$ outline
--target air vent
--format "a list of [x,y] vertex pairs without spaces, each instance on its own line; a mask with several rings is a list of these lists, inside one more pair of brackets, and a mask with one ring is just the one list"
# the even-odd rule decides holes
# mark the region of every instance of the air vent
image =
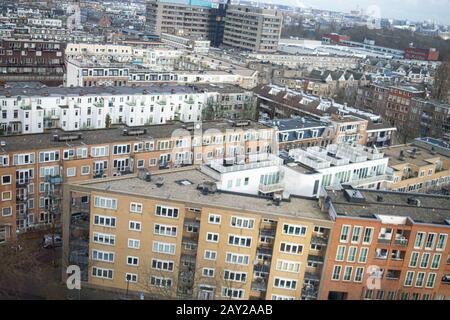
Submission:
[[217,190],[217,186],[215,182],[207,181],[205,181],[197,186],[197,189],[203,191],[201,192],[205,195],[212,193],[212,194],[216,192]]
[[347,200],[347,201],[355,203],[362,203],[366,202],[365,198],[359,190],[347,189],[345,190],[344,191],[344,195]]
[[421,206],[421,201],[418,199],[414,197],[409,197],[407,198],[407,202],[409,205],[413,205],[419,207]]
[[82,139],[82,134],[80,133],[74,133],[70,134],[57,134],[53,135],[53,140],[56,141],[69,141],[78,140]]

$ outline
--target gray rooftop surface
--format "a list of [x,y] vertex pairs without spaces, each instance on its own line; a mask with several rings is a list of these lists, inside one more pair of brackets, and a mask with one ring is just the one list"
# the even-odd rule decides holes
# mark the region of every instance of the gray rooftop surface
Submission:
[[[73,183],[100,191],[114,192],[162,199],[207,206],[215,206],[240,210],[251,211],[271,215],[280,215],[290,217],[296,217],[317,220],[330,220],[327,213],[321,211],[316,200],[312,200],[292,197],[290,202],[282,201],[278,207],[270,200],[259,197],[219,191],[213,194],[203,195],[201,191],[197,190],[197,185],[206,181],[212,181],[210,177],[195,168],[158,173],[152,175],[152,181],[148,182],[134,176],[111,179],[93,180],[86,182]],[[158,188],[155,183],[157,177],[164,177],[164,185]],[[175,181],[187,180],[193,183],[189,185],[181,185]]]
[[[139,127],[116,126],[106,129],[86,130],[74,131],[70,132],[56,129],[43,133],[5,136],[1,136],[0,140],[5,142],[6,146],[0,146],[0,154],[3,152],[11,152],[33,150],[47,149],[63,147],[74,147],[86,145],[94,145],[118,142],[133,141],[141,141],[162,138],[169,138],[175,130],[192,127],[194,123],[185,123],[175,121],[169,124],[154,125]],[[223,131],[227,130],[240,129],[244,130],[253,129],[270,129],[268,127],[256,122],[251,122],[249,126],[239,127],[233,127],[232,123],[227,121],[206,121],[202,123],[203,132],[209,129],[215,129]],[[54,141],[53,136],[56,134],[61,135],[81,132],[82,138],[78,140],[67,141]],[[122,131],[126,128],[129,130],[138,130],[143,128],[147,128],[147,133],[139,136],[124,135]]]
[[[375,218],[374,215],[389,215],[405,217],[409,217],[414,221],[418,223],[427,223],[443,225],[450,225],[445,221],[450,219],[450,196],[431,195],[412,193],[407,193],[383,191],[363,190],[360,189],[361,194],[365,197],[365,202],[361,203],[349,202],[345,196],[343,191],[328,191],[327,193],[330,198],[334,208],[339,216],[351,216],[356,217]],[[406,201],[411,197],[419,199],[421,203],[420,207],[416,205],[411,205]],[[377,201],[378,194],[384,198],[382,202]]]
[[20,87],[16,86],[10,87],[0,87],[0,97],[9,96],[34,97],[35,96],[52,96],[56,97],[67,96],[77,96],[122,95],[162,94],[183,94],[207,92],[236,93],[246,92],[241,88],[235,85],[227,84],[213,85],[207,84],[185,85],[158,84],[145,86],[138,86],[134,87],[130,86],[92,87],[49,87],[43,86],[39,88],[35,85],[31,85],[27,89],[25,85]]

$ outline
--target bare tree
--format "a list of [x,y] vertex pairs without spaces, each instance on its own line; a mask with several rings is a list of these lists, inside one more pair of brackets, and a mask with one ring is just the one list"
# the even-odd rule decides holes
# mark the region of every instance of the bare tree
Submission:
[[450,57],[448,60],[440,65],[436,72],[434,80],[433,97],[438,100],[445,102],[449,101],[450,83]]

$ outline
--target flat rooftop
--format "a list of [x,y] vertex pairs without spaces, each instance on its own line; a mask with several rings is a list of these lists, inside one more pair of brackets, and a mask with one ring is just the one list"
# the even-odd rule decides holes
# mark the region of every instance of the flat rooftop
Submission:
[[181,85],[162,85],[158,84],[145,86],[138,86],[134,87],[130,86],[92,87],[55,87],[39,86],[34,83],[30,83],[19,86],[16,85],[12,86],[0,87],[0,97],[18,96],[25,97],[43,97],[48,96],[52,97],[71,96],[79,96],[126,95],[159,94],[159,95],[170,94],[188,94],[205,92],[238,93],[246,92],[241,87],[229,84],[219,84],[215,85],[209,84]]
[[[382,152],[384,152],[385,156],[389,157],[389,162],[390,166],[400,165],[401,164],[410,163],[417,166],[423,166],[431,164],[426,160],[443,156],[439,154],[432,154],[430,150],[414,145],[401,145],[399,146],[393,146],[381,149]],[[403,154],[404,160],[400,160],[400,155]]]
[[[6,145],[0,147],[0,153],[16,152],[23,151],[57,148],[65,147],[69,148],[74,147],[112,143],[117,142],[117,143],[136,140],[136,142],[161,138],[170,138],[174,130],[192,127],[194,123],[185,123],[176,121],[168,124],[156,125],[137,127],[116,126],[106,129],[85,130],[75,131],[65,131],[58,129],[51,130],[44,133],[4,136],[0,136],[0,141],[4,141]],[[231,121],[206,121],[202,123],[203,132],[209,129],[215,129],[223,131],[227,130],[240,129],[244,130],[253,129],[270,129],[270,128],[256,122],[250,122],[249,126],[238,127],[234,127]],[[65,141],[54,141],[53,136],[78,133],[82,134],[82,138],[77,140]],[[147,129],[147,133],[137,136],[123,134],[124,128],[130,131],[142,129]]]
[[270,120],[262,123],[273,127],[277,127],[279,131],[286,131],[299,129],[310,128],[323,127],[327,127],[328,124],[309,118],[292,118],[288,119]]
[[[330,221],[327,213],[321,211],[316,200],[311,200],[300,198],[291,197],[290,202],[282,201],[279,206],[275,205],[272,200],[254,196],[218,191],[212,194],[204,195],[201,191],[197,189],[198,185],[208,181],[212,181],[212,178],[195,168],[177,170],[152,174],[152,181],[148,182],[135,176],[107,179],[97,179],[84,182],[73,183],[72,185],[77,185],[101,192],[103,191],[146,197],[155,198],[167,201],[178,201],[188,204],[218,207],[236,210],[243,210],[255,213],[280,216],[293,217],[316,220]],[[159,187],[154,182],[159,178],[164,178],[164,184]],[[182,181],[186,183],[179,183]]]
[[[363,196],[363,201],[359,203],[349,201],[345,195],[345,191],[326,191],[338,216],[346,216],[376,219],[375,215],[386,215],[404,217],[408,217],[417,223],[427,223],[450,226],[450,196],[431,195],[412,193],[407,193],[372,190],[365,190],[359,189],[359,193]],[[408,197],[420,200],[420,206],[413,204],[408,204]],[[382,196],[383,201],[377,201],[377,196]]]

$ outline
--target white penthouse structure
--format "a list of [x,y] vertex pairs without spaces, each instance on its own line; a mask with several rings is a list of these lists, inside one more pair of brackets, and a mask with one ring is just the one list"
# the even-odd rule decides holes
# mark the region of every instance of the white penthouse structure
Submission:
[[329,145],[325,148],[319,147],[312,147],[305,149],[293,149],[288,153],[292,161],[284,165],[282,158],[272,155],[265,155],[257,161],[250,163],[241,163],[228,160],[223,161],[217,160],[203,166],[202,171],[209,175],[217,181],[217,186],[219,190],[256,195],[278,196],[285,199],[291,196],[299,196],[313,198],[318,198],[322,188],[327,187],[341,188],[342,185],[349,185],[353,187],[381,190],[387,188],[387,182],[391,180],[391,176],[386,173],[389,172],[388,163],[389,159],[376,149],[367,148],[359,145],[341,144],[337,145]]

